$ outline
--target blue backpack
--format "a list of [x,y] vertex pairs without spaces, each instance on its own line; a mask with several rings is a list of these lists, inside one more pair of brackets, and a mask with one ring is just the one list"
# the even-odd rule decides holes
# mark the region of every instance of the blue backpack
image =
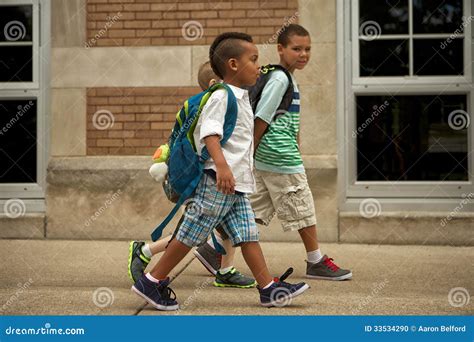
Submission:
[[[202,149],[201,156],[197,155],[196,147],[193,136],[194,130],[199,118],[202,109],[214,91],[221,89],[225,89],[228,95],[227,100],[227,110],[225,116],[223,136],[221,140],[221,146],[225,144],[231,136],[236,124],[237,114],[237,102],[235,96],[230,88],[225,83],[217,83],[210,87],[206,90],[186,100],[182,108],[178,113],[175,125],[168,143],[170,150],[169,158],[167,162],[168,166],[168,177],[165,190],[169,199],[168,193],[173,193],[177,203],[162,223],[155,228],[151,235],[152,240],[155,241],[161,237],[163,230],[175,215],[178,210],[183,203],[192,196],[203,175],[205,162],[210,157],[206,147]],[[211,234],[216,250],[222,254],[226,253],[217,242],[213,233]]]

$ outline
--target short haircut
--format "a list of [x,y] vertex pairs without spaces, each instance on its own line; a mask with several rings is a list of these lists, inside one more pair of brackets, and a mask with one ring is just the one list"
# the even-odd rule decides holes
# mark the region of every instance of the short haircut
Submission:
[[247,34],[238,32],[225,32],[216,37],[210,48],[209,54],[209,58],[212,68],[216,75],[223,79],[225,74],[226,69],[225,66],[228,60],[232,58],[239,58],[244,51],[244,49],[241,43],[245,41],[252,43],[253,41],[251,36]]
[[286,47],[288,45],[290,37],[294,35],[301,36],[306,37],[304,36],[309,36],[309,32],[303,27],[301,25],[295,24],[291,24],[283,27],[278,37],[277,43],[283,45],[281,46]]
[[204,63],[199,67],[198,76],[198,83],[202,90],[206,90],[209,86],[209,84],[212,79],[216,79],[216,81],[217,81],[219,77],[214,73],[212,69],[209,61],[208,61]]

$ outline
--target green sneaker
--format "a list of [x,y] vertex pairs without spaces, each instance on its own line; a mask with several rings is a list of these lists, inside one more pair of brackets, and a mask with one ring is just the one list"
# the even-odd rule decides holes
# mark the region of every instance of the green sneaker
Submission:
[[343,269],[338,266],[334,263],[332,258],[328,258],[325,254],[319,263],[313,263],[307,262],[307,267],[306,276],[307,278],[329,280],[333,280],[337,281],[351,279],[352,277],[352,272],[349,270]]
[[143,254],[141,250],[146,243],[142,241],[131,241],[129,245],[128,270],[128,274],[130,279],[134,284],[142,276],[146,267],[149,263],[150,259]]
[[219,270],[216,274],[216,277],[214,282],[214,286],[219,287],[226,287],[247,288],[251,288],[257,285],[255,279],[246,276],[242,274],[233,267],[232,269],[225,274],[221,274]]

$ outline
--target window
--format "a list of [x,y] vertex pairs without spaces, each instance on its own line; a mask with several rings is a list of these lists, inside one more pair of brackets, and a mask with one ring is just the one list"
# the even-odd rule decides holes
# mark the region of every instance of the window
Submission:
[[354,51],[353,66],[354,84],[374,84],[381,80],[387,83],[423,83],[430,77],[429,81],[446,82],[453,81],[469,83],[472,79],[470,53],[470,32],[465,33],[466,28],[470,28],[472,17],[465,15],[471,5],[465,0],[355,0],[353,8],[352,21],[357,25],[353,27],[352,42]]
[[[49,72],[47,65],[49,58],[49,2],[38,0],[2,0],[0,4],[0,199],[19,198],[42,199],[44,197],[47,151],[46,115],[49,90],[46,76]],[[40,41],[41,36],[48,37],[42,45]]]
[[[470,0],[355,0],[348,2],[339,0],[338,5],[343,11],[345,20],[339,26],[342,38],[341,49],[344,53],[344,79],[341,93],[346,99],[340,118],[344,121],[340,132],[346,142],[345,149],[340,156],[341,174],[346,200],[370,197],[385,198],[442,199],[457,198],[474,191],[473,184],[474,162],[472,152],[474,148],[472,111],[474,100],[472,81],[472,21]],[[397,200],[394,208],[403,203]]]

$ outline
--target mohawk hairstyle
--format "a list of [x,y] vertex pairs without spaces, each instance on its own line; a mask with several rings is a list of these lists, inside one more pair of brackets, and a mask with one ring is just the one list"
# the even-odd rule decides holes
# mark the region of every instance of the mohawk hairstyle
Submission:
[[216,75],[222,79],[224,78],[225,72],[225,65],[227,61],[231,58],[238,58],[243,54],[244,50],[241,43],[242,41],[253,42],[253,40],[251,36],[247,34],[239,32],[225,32],[216,37],[210,48],[209,53],[209,59],[213,70]]

